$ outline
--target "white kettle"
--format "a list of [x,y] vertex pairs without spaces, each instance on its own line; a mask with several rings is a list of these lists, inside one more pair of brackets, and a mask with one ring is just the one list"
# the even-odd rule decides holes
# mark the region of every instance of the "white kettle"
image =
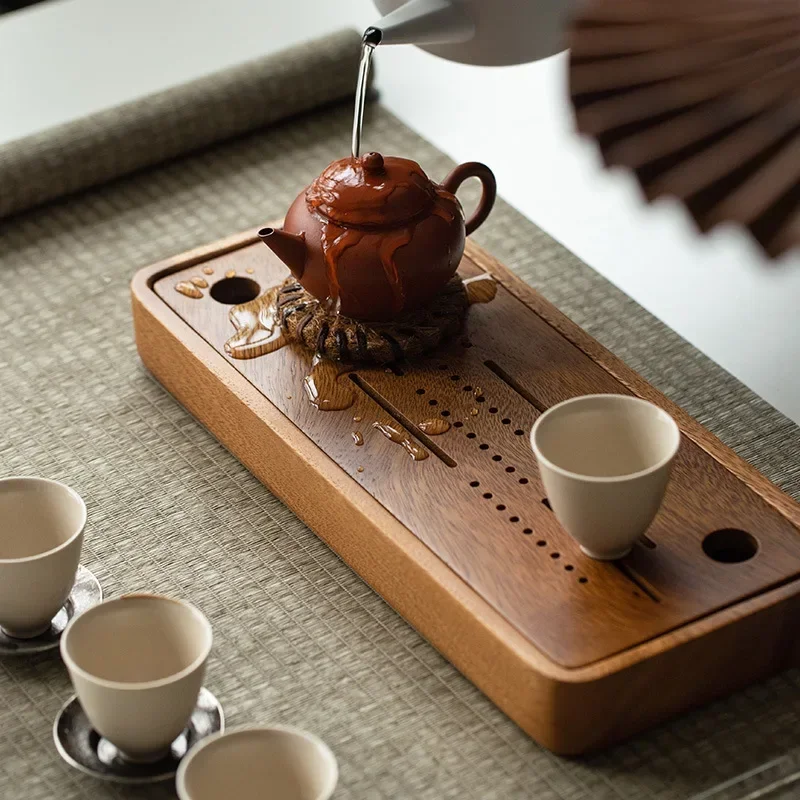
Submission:
[[369,28],[366,34],[372,44],[415,44],[433,54],[452,61],[483,66],[500,66],[524,63],[548,57],[565,49],[564,37],[567,21],[577,0],[406,0],[373,0],[384,17]]

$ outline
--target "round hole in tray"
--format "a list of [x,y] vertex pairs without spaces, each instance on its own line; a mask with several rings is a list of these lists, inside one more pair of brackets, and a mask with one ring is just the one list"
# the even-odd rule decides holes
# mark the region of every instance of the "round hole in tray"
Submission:
[[432,406],[436,406],[438,405],[438,401],[434,399],[430,400],[429,401],[429,405]]
[[458,381],[460,380],[460,376],[458,375],[451,375],[450,378],[453,381]]
[[477,396],[475,399],[477,403],[484,403],[486,399],[485,396],[481,395],[482,396]]
[[502,460],[502,456],[498,454],[497,454],[492,457],[493,461],[498,462]]
[[455,428],[459,428],[463,427],[463,422],[459,421],[457,421],[453,423]]
[[505,419],[502,419],[502,424],[506,425],[510,424],[511,420],[507,418],[503,418]]
[[494,414],[498,413],[498,411],[497,407],[490,407],[489,409],[489,413]]
[[499,504],[495,507],[498,511],[502,511],[506,510],[506,506],[503,504]]
[[739,529],[721,529],[708,534],[704,539],[702,545],[704,553],[711,559],[721,563],[738,563],[746,561],[756,555],[759,547],[758,541],[751,534]]
[[415,391],[418,395],[422,395],[426,393],[424,392],[427,391],[423,388],[419,388]]
[[483,494],[483,497],[486,499],[490,499],[493,497],[492,493],[488,492],[487,492]]
[[524,434],[524,431],[521,429],[516,429],[514,433],[516,434],[514,435],[520,436]]
[[564,568],[566,571],[572,571],[574,570],[574,566],[570,564],[566,564]]
[[524,529],[523,530],[523,534],[529,535],[533,533],[533,530],[530,528],[526,528]]
[[255,280],[241,276],[236,276],[228,278],[224,278],[214,283],[210,290],[211,297],[218,302],[229,305],[235,305],[248,302],[256,298],[260,293],[260,286]]
[[515,523],[519,522],[519,517],[517,516],[512,516],[508,519],[511,523]]
[[479,449],[483,450],[487,450],[489,447],[489,445],[485,443],[483,443],[479,445]]
[[540,547],[545,547],[547,543],[545,540],[539,540],[535,543]]
[[467,385],[463,386],[463,391],[467,391],[468,392],[472,391],[473,387],[470,385]]
[[467,438],[474,439],[478,435],[473,432],[469,432],[468,434],[467,432]]
[[578,582],[583,584],[588,583],[588,578],[584,577],[580,577],[579,579],[578,577]]
[[528,479],[523,477],[519,479],[519,483],[523,485],[525,485],[529,483],[529,481]]
[[474,488],[480,486],[480,482],[476,480],[470,482],[470,486]]
[[449,417],[451,412],[448,410],[442,410],[440,413],[442,417]]
[[515,467],[511,466],[509,466],[505,468],[505,470],[507,473],[511,473],[515,472]]

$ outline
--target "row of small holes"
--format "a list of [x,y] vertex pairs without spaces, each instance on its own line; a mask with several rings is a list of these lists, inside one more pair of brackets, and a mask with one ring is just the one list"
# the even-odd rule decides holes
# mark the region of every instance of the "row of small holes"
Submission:
[[[498,462],[502,461],[502,455],[496,454],[491,457],[493,461]],[[471,385],[463,385],[462,390],[468,392],[474,390]],[[508,521],[515,523],[519,522],[519,516],[511,516]],[[506,511],[506,506],[499,503],[496,507],[498,511]],[[519,483],[526,486],[529,482],[528,478],[520,478]],[[451,381],[459,381],[461,376],[455,374],[450,376]],[[504,418],[500,421],[505,425],[510,425],[512,421],[508,418]],[[568,564],[563,568],[567,571],[574,571],[574,565]],[[476,489],[481,484],[477,481],[472,481],[469,485]],[[511,466],[505,468],[507,473],[515,473],[515,467]],[[530,536],[533,532],[531,528],[524,528],[523,533]],[[482,450],[488,450],[490,445],[483,443],[478,447]],[[554,560],[560,558],[560,553],[554,551],[551,556]],[[499,410],[495,407],[489,407],[489,413],[496,414]],[[518,436],[524,435],[524,430],[517,429],[513,432]],[[476,396],[476,402],[485,402],[485,396]],[[416,394],[421,395],[425,394],[425,388],[418,388]],[[438,406],[438,401],[434,399],[429,401],[429,405]],[[445,417],[450,416],[449,410],[444,410],[440,414]],[[463,427],[463,422],[457,421],[453,425],[458,428]],[[470,432],[466,436],[471,439],[476,438],[476,433]],[[545,540],[538,540],[537,546],[546,546]],[[493,495],[488,492],[482,496],[487,499],[491,499]],[[584,583],[588,582],[588,578],[580,577],[579,582]],[[447,365],[439,365],[439,370],[447,370]],[[470,347],[472,343],[466,343],[464,347]],[[549,508],[549,504],[545,498],[544,503]]]
[[[484,499],[491,500],[495,496],[490,492],[484,492],[482,496]],[[550,553],[551,559],[556,560],[560,559],[561,554],[555,551]],[[468,484],[473,488],[479,488],[481,483],[475,479]],[[547,543],[546,540],[541,539],[536,542],[537,547],[546,547]],[[509,522],[513,523],[517,523],[521,520],[517,515],[509,517]],[[575,568],[570,563],[563,566],[565,571],[572,572]],[[504,504],[497,504],[496,509],[501,512],[508,509]],[[527,535],[531,535],[534,531],[530,528],[525,528],[522,532]],[[582,576],[578,578],[578,583],[587,583],[589,579]],[[543,502],[549,507],[546,498]]]

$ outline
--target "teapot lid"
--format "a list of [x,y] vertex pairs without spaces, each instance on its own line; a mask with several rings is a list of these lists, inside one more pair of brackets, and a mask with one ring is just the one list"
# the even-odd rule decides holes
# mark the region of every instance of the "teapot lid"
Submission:
[[309,208],[340,224],[363,227],[397,227],[428,211],[435,199],[434,186],[418,164],[412,160],[396,157],[385,157],[373,151],[357,158],[348,157],[331,163],[309,187],[306,193],[306,201]]

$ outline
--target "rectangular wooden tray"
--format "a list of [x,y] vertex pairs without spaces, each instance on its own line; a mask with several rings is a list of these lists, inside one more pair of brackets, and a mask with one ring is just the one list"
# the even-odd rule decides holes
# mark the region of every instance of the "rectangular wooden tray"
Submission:
[[[354,394],[353,406],[343,411],[317,411],[302,391],[311,356],[293,344],[250,360],[231,359],[223,347],[234,331],[228,316],[231,307],[210,297],[190,298],[174,290],[177,282],[200,276],[212,284],[231,272],[255,280],[263,291],[281,282],[289,273],[255,235],[246,233],[139,271],[132,284],[135,331],[140,357],[158,380],[263,482],[285,502],[432,643],[536,740],[560,754],[600,748],[688,707],[704,702],[799,661],[797,633],[800,507],[493,258],[469,241],[460,272],[465,277],[488,271],[501,285],[493,302],[471,307],[463,334],[429,358],[387,369],[355,369],[339,378]],[[663,508],[646,537],[625,560],[611,564],[589,560],[561,528],[546,503],[528,436],[535,417],[553,404],[575,395],[600,392],[631,393],[661,405],[680,423],[683,439]],[[759,542],[755,556],[737,564],[714,560],[702,548],[709,532],[731,529],[748,531]],[[372,422],[400,423],[431,456],[417,462],[371,427]],[[428,437],[416,426],[431,417],[445,418],[453,425],[445,435]],[[365,445],[356,447],[352,433],[361,431]]]

